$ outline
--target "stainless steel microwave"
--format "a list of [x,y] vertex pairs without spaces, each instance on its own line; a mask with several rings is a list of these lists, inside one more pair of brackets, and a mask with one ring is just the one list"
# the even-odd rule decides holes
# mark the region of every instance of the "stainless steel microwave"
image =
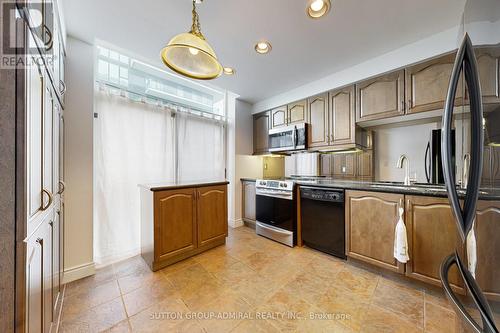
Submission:
[[292,125],[271,129],[269,132],[269,152],[279,152],[290,151],[303,150],[307,149],[307,123],[300,123],[298,124]]

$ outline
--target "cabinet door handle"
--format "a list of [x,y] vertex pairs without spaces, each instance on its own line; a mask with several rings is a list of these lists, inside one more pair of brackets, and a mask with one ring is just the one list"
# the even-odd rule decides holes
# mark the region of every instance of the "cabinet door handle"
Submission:
[[403,99],[401,102],[401,111],[404,112],[405,110],[405,102]]
[[48,35],[49,39],[44,45],[46,47],[46,51],[50,51],[52,49],[53,45],[53,35],[49,28],[44,24],[43,27],[44,32]]
[[[45,189],[42,189],[42,205],[41,210],[44,211],[48,209],[51,205],[53,201],[53,196],[51,192]],[[43,203],[43,194],[47,194],[48,198],[48,202],[47,205],[44,206]]]
[[50,221],[49,224],[50,227],[53,227],[53,221]]
[[59,191],[56,193],[61,194],[65,191],[65,183],[63,181],[59,181]]
[[37,238],[36,240],[36,244],[37,243],[42,246],[43,246],[43,239],[41,238]]
[[64,81],[63,80],[59,80],[60,84],[63,87],[60,90],[60,94],[63,95],[65,94],[66,90],[66,85]]

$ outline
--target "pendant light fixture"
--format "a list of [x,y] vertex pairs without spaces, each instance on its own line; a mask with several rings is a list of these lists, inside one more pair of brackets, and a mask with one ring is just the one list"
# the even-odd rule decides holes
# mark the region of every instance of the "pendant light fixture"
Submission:
[[161,57],[164,64],[174,71],[184,76],[195,79],[206,80],[214,79],[221,75],[223,71],[223,67],[219,62],[213,49],[206,40],[201,31],[198,13],[196,11],[196,0],[192,1],[192,26],[189,32],[179,34],[172,38],[165,48],[161,50]]

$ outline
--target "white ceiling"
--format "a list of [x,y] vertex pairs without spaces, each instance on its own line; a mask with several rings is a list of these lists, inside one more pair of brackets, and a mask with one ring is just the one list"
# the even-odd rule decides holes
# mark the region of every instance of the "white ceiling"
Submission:
[[[215,85],[233,91],[251,104],[302,85],[457,25],[463,10],[464,0],[332,0],[332,9],[328,16],[318,20],[309,19],[305,13],[306,0],[206,0],[198,6],[203,33],[216,51],[219,59],[224,66],[233,66],[238,73],[233,77],[223,76],[211,82]],[[62,0],[68,34],[90,43],[98,39],[113,44],[155,64],[163,67],[159,57],[160,50],[175,34],[189,30],[191,22],[191,0]],[[259,55],[252,49],[258,39],[268,39],[274,48],[269,55]]]

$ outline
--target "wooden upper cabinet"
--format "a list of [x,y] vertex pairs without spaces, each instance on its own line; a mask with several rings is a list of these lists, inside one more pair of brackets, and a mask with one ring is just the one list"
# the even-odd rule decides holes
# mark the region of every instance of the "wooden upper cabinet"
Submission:
[[[439,273],[441,264],[446,257],[454,252],[456,248],[463,251],[459,241],[460,237],[457,232],[454,217],[447,198],[440,198],[417,196],[406,196],[406,208],[405,221],[407,229],[409,253],[410,259],[406,266],[406,275],[421,281],[436,285],[441,287],[441,282]],[[454,266],[449,273],[449,278],[452,286],[458,293],[463,293],[462,282],[457,269]]]
[[329,143],[329,132],[330,134],[329,124],[328,94],[325,93],[312,97],[307,100],[307,105],[309,110],[308,125],[308,147],[318,147],[327,146]]
[[329,144],[346,144],[355,143],[355,132],[356,128],[355,121],[355,87],[354,85],[331,91],[329,94],[329,101],[331,125],[330,124],[332,141]]
[[347,256],[396,272],[404,273],[404,265],[395,260],[393,256],[394,244],[394,232],[398,216],[398,205],[404,200],[404,195],[397,194],[357,191],[346,191],[345,213],[346,219],[346,252]]
[[484,247],[481,251],[477,251],[476,280],[487,298],[496,301],[500,301],[500,242],[494,240],[500,233],[500,202],[498,201],[479,201],[477,209],[476,221],[474,225],[474,229],[477,243]]
[[155,229],[154,233],[155,251],[155,261],[159,261],[168,259],[190,251],[197,247],[196,208],[196,193],[194,188],[154,192],[154,209]]
[[[408,67],[406,70],[406,87],[407,109],[407,114],[443,109],[446,97],[452,71],[455,59],[455,54],[450,54],[423,63]],[[456,105],[462,105],[463,89],[462,81],[460,81],[456,95]]]
[[226,191],[227,185],[217,186],[202,187],[197,189],[197,193],[198,237],[198,247],[204,246],[210,243],[218,242],[225,239],[227,235],[227,195]]
[[402,115],[405,111],[404,104],[404,69],[374,78],[356,84],[356,122],[380,119],[390,117]]
[[287,106],[281,106],[270,111],[271,115],[271,128],[274,128],[287,125],[287,114],[288,116],[287,110]]
[[269,138],[270,114],[270,111],[254,115],[253,122],[253,130],[254,152],[256,154],[268,152],[269,146],[268,142]]
[[306,122],[308,118],[307,111],[308,111],[307,106],[307,100],[302,100],[289,104],[287,107],[288,111],[288,115],[287,124],[294,124],[299,123]]
[[500,57],[500,47],[495,47],[479,48],[475,49],[478,66],[482,95],[484,103],[500,103],[500,69],[499,65]]

